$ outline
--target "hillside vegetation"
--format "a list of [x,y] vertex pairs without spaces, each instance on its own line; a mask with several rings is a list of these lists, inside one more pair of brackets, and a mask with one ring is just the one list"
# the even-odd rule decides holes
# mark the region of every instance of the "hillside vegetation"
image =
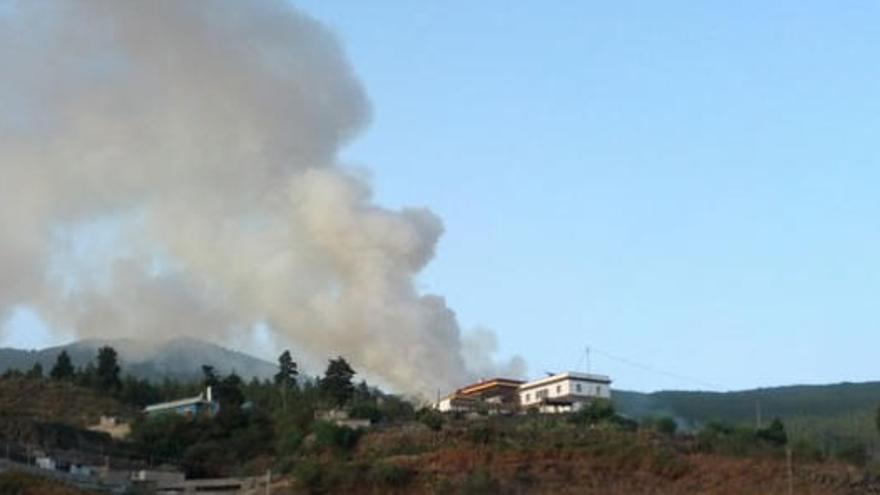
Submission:
[[12,471],[13,472],[0,473],[0,494],[5,495],[87,495],[89,492],[67,486],[59,482],[46,479],[30,474]]
[[646,394],[616,390],[614,397],[615,406],[623,414],[636,419],[665,416],[675,418],[684,429],[697,430],[711,422],[721,422],[740,425],[754,425],[760,416],[765,423],[775,417],[783,419],[793,442],[810,444],[825,456],[853,455],[859,457],[863,451],[874,452],[880,451],[880,439],[876,422],[878,406],[880,406],[880,382],[823,385],[791,386],[722,393],[712,392],[667,391]]
[[20,377],[8,377],[0,381],[0,418],[23,417],[37,421],[62,423],[74,426],[85,427],[96,424],[102,414],[130,418],[135,416],[137,409],[123,404],[117,400],[95,390],[66,381],[37,380]]
[[659,415],[668,415],[695,422],[720,421],[735,422],[754,421],[758,409],[764,417],[793,417],[798,416],[835,417],[869,409],[876,409],[880,402],[880,382],[846,383],[828,385],[790,386],[731,392],[667,391],[646,394],[615,390],[615,404],[621,412],[636,417]]
[[[628,495],[646,493],[673,495],[696,494],[722,494],[737,495],[786,493],[789,480],[784,448],[751,436],[738,453],[728,450],[727,439],[670,435],[615,420],[562,415],[553,417],[529,416],[472,420],[446,418],[438,429],[425,424],[376,429],[365,434],[354,448],[304,451],[293,465],[293,493],[410,494],[489,494],[500,493]],[[819,462],[795,456],[791,477],[794,493],[818,495],[877,493],[877,480],[836,462]]]
[[[159,383],[122,376],[115,349],[104,346],[86,366],[75,367],[66,352],[61,352],[47,374],[39,365],[29,370],[10,370],[0,377],[0,439],[11,443],[18,460],[33,447],[79,459],[86,455],[120,469],[161,464],[175,466],[191,477],[262,476],[271,468],[279,493],[476,493],[690,494],[695,493],[734,494],[785,493],[791,483],[793,493],[823,495],[880,493],[880,479],[873,475],[880,458],[861,438],[874,435],[873,415],[840,409],[811,409],[831,416],[772,417],[776,412],[799,411],[796,398],[767,399],[764,424],[757,428],[741,407],[742,420],[723,407],[726,401],[749,401],[749,394],[658,394],[650,399],[665,402],[663,408],[627,414],[625,401],[640,397],[618,393],[618,412],[610,402],[596,401],[578,413],[551,415],[529,413],[509,416],[442,414],[354,380],[357,373],[341,356],[330,360],[322,377],[303,381],[289,351],[282,353],[272,379],[246,381],[234,373],[224,374],[203,365],[199,381],[164,380]],[[194,395],[210,385],[220,412],[185,417],[173,413],[148,418],[139,413],[144,404]],[[105,435],[82,430],[104,413],[133,420],[131,436],[122,442]],[[812,442],[806,433],[831,417],[842,421],[829,436]],[[373,423],[367,429],[353,429],[336,421],[341,415]],[[844,426],[871,424],[872,430],[851,429],[852,440],[846,440]],[[685,413],[697,419],[681,419]]]

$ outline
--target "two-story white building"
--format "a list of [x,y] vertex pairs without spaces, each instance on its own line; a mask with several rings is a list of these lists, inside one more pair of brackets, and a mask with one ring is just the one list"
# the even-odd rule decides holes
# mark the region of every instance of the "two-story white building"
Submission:
[[522,384],[519,388],[519,404],[524,409],[536,409],[543,413],[570,412],[577,411],[585,404],[593,400],[600,399],[611,399],[611,380],[609,376],[574,372],[565,372]]

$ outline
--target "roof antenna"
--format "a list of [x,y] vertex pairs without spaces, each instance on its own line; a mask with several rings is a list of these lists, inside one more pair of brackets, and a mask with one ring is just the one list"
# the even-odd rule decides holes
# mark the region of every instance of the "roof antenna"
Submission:
[[586,353],[586,368],[587,374],[591,374],[591,364],[590,353],[591,351],[590,346],[587,346],[585,351]]

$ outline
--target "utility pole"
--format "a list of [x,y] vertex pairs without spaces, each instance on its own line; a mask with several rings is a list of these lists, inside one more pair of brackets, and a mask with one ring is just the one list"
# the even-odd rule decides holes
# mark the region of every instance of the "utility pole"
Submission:
[[756,399],[755,403],[756,423],[756,429],[761,429],[762,427],[762,417],[760,404],[760,400]]
[[787,491],[788,495],[794,495],[793,486],[793,477],[792,454],[792,450],[789,446],[787,449],[786,447],[787,469],[787,479],[788,477],[787,486]]
[[586,362],[587,374],[591,373],[591,366],[590,353],[591,349],[588,345],[586,348]]

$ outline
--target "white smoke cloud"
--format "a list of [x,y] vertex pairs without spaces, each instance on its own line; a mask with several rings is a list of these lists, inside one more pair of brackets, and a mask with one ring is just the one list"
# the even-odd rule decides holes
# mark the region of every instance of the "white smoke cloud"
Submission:
[[[476,341],[492,344],[466,346],[454,314],[439,296],[419,294],[413,279],[430,260],[443,229],[440,219],[425,209],[388,210],[375,204],[368,184],[337,161],[338,149],[366,125],[370,107],[335,38],[320,25],[280,0],[239,1],[233,0],[127,2],[114,0],[0,0],[0,207],[0,318],[21,304],[33,307],[56,329],[71,330],[82,336],[129,337],[189,335],[232,341],[258,324],[267,324],[277,339],[310,356],[344,355],[363,370],[403,392],[432,394],[493,370],[522,371],[518,360],[512,369],[494,364],[495,341],[482,331]],[[73,256],[69,233],[99,222],[112,224],[113,247]]]

